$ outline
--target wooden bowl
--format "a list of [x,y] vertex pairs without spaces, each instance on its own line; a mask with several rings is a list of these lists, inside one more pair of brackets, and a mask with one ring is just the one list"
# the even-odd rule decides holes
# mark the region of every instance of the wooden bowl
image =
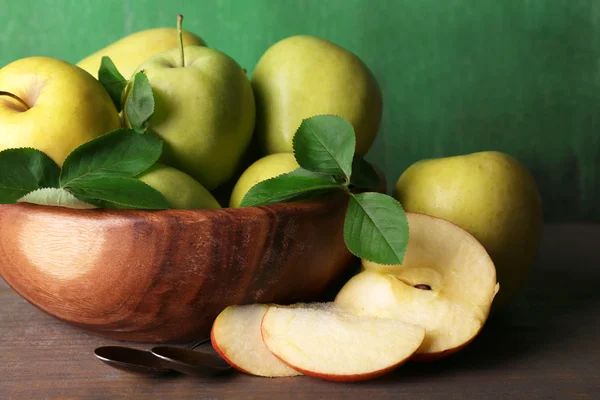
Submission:
[[207,335],[216,316],[228,305],[261,302],[285,303],[315,300],[353,261],[343,241],[343,223],[347,202],[345,198],[336,196],[318,201],[291,203],[260,207],[213,210],[176,210],[154,211],[120,210],[79,210],[23,204],[15,205],[0,205],[0,274],[11,287],[31,303],[59,319],[93,333],[112,338],[142,342],[188,341]]

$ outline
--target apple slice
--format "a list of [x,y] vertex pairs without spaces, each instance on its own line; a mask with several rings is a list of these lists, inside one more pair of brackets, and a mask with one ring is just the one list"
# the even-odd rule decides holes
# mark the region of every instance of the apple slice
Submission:
[[266,377],[283,377],[302,375],[288,366],[273,355],[264,344],[261,334],[261,322],[268,309],[268,305],[258,304],[239,306],[231,306],[222,311],[213,324],[211,335],[212,344],[216,352],[224,358],[228,363],[241,372]]
[[472,341],[480,331],[488,317],[493,299],[498,291],[495,266],[483,246],[465,230],[445,220],[421,214],[407,213],[410,232],[408,247],[402,266],[383,266],[363,261],[363,271],[349,280],[336,296],[335,303],[353,310],[358,314],[401,319],[424,327],[427,333],[422,346],[414,356],[416,360],[436,359],[459,350]]
[[423,328],[394,319],[359,316],[347,311],[332,303],[314,303],[289,306],[271,306],[262,320],[262,333],[264,342],[270,351],[287,364],[306,375],[332,381],[358,381],[370,379],[384,374],[399,366],[415,353],[423,341],[425,333]]

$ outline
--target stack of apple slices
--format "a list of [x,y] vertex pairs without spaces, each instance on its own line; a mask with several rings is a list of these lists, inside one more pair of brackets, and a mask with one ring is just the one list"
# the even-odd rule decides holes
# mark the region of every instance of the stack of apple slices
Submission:
[[231,306],[216,319],[211,335],[214,348],[226,360],[238,370],[260,376],[275,377],[293,376],[302,374],[334,381],[357,381],[371,379],[390,371],[408,360],[422,344],[425,334],[423,328],[395,319],[359,316],[333,303],[314,303],[289,306],[268,306],[261,305]]
[[425,215],[407,213],[411,233],[404,263],[400,266],[386,266],[363,262],[363,271],[351,279],[338,294],[334,303],[297,304],[292,306],[262,305],[230,306],[215,319],[211,335],[214,349],[236,369],[254,375],[270,377],[296,376],[301,374],[334,381],[359,381],[377,377],[396,368],[412,357],[416,360],[430,360],[448,355],[464,347],[477,336],[488,317],[493,299],[498,291],[494,264],[481,244],[466,231],[447,221]]

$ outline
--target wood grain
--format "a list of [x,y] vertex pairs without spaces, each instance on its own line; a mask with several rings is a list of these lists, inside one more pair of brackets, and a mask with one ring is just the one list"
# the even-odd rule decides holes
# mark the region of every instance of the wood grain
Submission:
[[[439,362],[425,363],[408,363],[393,373],[376,380],[357,384],[330,383],[306,377],[271,379],[236,373],[221,378],[203,379],[177,375],[155,379],[144,378],[111,369],[94,358],[92,352],[94,347],[120,343],[87,334],[62,323],[31,306],[0,280],[0,400],[43,399],[146,399],[151,398],[202,399],[426,399],[462,400],[519,399],[597,399],[600,393],[600,343],[597,339],[600,331],[600,294],[598,290],[600,257],[597,247],[600,226],[546,226],[543,239],[541,258],[531,274],[528,286],[516,303],[504,313],[493,315],[478,338],[465,350]],[[153,345],[146,344],[133,347],[148,348]]]
[[29,205],[0,205],[0,273],[11,287],[32,303],[53,316],[84,329],[107,337],[144,342],[187,341],[207,334],[216,315],[228,305],[258,302],[288,302],[313,300],[338,278],[350,264],[352,258],[343,241],[343,221],[347,201],[341,196],[322,201],[282,204],[267,207],[213,210],[171,210],[154,212],[113,210],[77,210]]

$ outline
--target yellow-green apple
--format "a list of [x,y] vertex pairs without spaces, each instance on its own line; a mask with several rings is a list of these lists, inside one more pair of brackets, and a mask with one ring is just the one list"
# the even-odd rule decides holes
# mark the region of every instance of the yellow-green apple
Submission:
[[152,167],[140,174],[137,178],[160,192],[165,197],[171,209],[208,209],[221,208],[219,204],[210,192],[189,175],[172,167],[156,163]]
[[397,319],[360,316],[345,310],[332,303],[311,303],[285,307],[271,306],[263,317],[261,327],[264,343],[273,354],[294,369],[306,375],[332,381],[360,381],[374,378],[393,370],[411,357],[423,343],[425,332],[423,328]]
[[230,365],[242,372],[254,375],[268,377],[277,377],[296,376],[301,374],[281,361],[270,352],[263,341],[261,331],[261,322],[269,307],[263,304],[253,304],[240,306],[231,306],[222,311],[214,322],[211,332],[211,341],[214,348]]
[[256,161],[244,171],[238,180],[231,194],[229,207],[239,207],[244,197],[251,187],[260,182],[292,171],[300,167],[298,164],[293,153],[276,153],[264,157]]
[[[78,62],[77,65],[88,72],[95,77],[97,76],[102,57],[106,56],[110,57],[123,76],[130,77],[140,65],[154,55],[178,46],[178,38],[176,28],[154,28],[133,33],[117,41],[87,57]],[[201,46],[206,45],[204,41],[193,33],[187,31],[183,31],[183,41],[184,45],[196,45]]]
[[472,341],[483,327],[489,315],[492,302],[499,289],[494,264],[482,245],[465,230],[445,220],[421,214],[407,213],[410,232],[408,247],[402,265],[390,266],[365,265],[366,269],[349,280],[336,296],[335,303],[361,315],[368,315],[387,318],[397,318],[423,327],[426,331],[425,340],[413,358],[419,360],[436,359],[458,351]]
[[101,84],[88,73],[73,65],[61,60],[45,57],[31,57],[15,61],[0,69],[0,151],[10,148],[29,147],[37,149],[45,153],[61,167],[68,154],[78,146],[98,136],[120,127],[120,118],[110,97]]
[[270,47],[260,59],[253,73],[251,82],[255,93],[257,104],[257,124],[256,131],[265,153],[292,152],[292,143],[293,137],[302,120],[320,114],[331,114],[343,117],[353,125],[356,133],[356,152],[363,156],[370,148],[377,134],[382,114],[382,95],[375,77],[366,65],[353,53],[331,42],[311,36],[294,36],[282,40]]
[[523,286],[529,271],[538,254],[542,224],[542,209],[539,192],[535,182],[528,170],[516,159],[502,152],[487,151],[462,156],[425,160],[413,164],[401,176],[396,184],[395,195],[406,211],[427,214],[448,220],[468,231],[485,247],[495,264],[502,289],[494,303],[494,309],[507,305]]
[[[143,70],[151,84],[155,100],[155,110],[149,124],[149,129],[159,135],[164,143],[162,162],[188,173],[209,190],[214,189],[232,177],[252,137],[255,118],[255,104],[251,86],[244,71],[232,58],[221,52],[206,47],[194,46],[186,46],[183,52],[178,48],[168,50],[152,57],[139,67],[138,71]],[[128,114],[126,104],[124,115]],[[184,61],[180,58],[184,53]]]

